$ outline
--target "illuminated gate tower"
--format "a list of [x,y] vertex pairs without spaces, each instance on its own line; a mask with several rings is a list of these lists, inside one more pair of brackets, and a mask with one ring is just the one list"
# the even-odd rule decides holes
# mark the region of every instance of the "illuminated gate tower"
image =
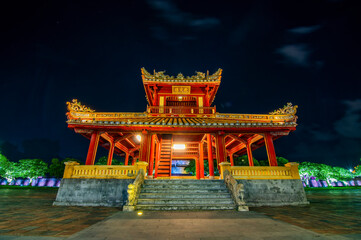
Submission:
[[[289,103],[284,107],[268,114],[239,114],[217,113],[216,107],[212,105],[221,81],[221,69],[212,74],[197,72],[195,76],[185,77],[180,73],[175,77],[166,75],[162,72],[155,72],[151,74],[142,68],[142,78],[148,103],[146,112],[96,112],[74,100],[68,104],[68,127],[91,140],[86,160],[86,165],[94,165],[98,145],[109,150],[107,165],[111,165],[114,153],[125,157],[125,165],[134,164],[136,159],[149,163],[148,168],[148,178],[171,177],[172,159],[194,160],[196,164],[196,179],[205,179],[204,168],[205,160],[208,160],[209,168],[209,178],[214,178],[214,168],[219,167],[219,163],[229,160],[233,167],[233,157],[248,154],[249,166],[253,166],[252,151],[263,146],[266,147],[269,162],[269,166],[277,166],[276,156],[273,141],[279,137],[287,135],[296,129],[296,107]],[[217,159],[217,165],[213,166],[213,159]]]

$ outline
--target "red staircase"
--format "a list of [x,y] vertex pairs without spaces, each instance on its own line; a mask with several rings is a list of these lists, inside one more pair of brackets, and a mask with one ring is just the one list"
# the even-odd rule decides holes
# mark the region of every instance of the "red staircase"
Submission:
[[157,171],[158,169],[158,172],[157,176],[160,177],[170,177],[171,175],[171,169],[172,149],[172,138],[171,136],[169,137],[163,137],[161,141],[161,148],[159,165]]

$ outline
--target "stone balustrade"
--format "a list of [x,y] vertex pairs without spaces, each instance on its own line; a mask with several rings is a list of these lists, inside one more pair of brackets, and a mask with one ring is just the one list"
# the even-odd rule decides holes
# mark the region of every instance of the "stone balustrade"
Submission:
[[69,162],[65,162],[65,169],[64,173],[63,178],[84,178],[91,179],[89,178],[104,179],[135,179],[140,169],[143,169],[145,173],[147,168],[148,163],[144,162],[136,162],[135,165],[126,166],[120,165],[81,165],[76,162],[73,161]]
[[231,166],[231,164],[227,162],[221,162],[220,165],[220,169],[221,179],[224,179],[224,170],[228,170],[232,176],[236,179],[300,179],[298,168],[298,163],[288,163],[283,166],[272,167],[266,166]]

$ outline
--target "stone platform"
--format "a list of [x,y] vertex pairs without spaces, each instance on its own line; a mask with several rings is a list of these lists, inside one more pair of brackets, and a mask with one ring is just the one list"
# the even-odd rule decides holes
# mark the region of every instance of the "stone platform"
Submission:
[[[140,209],[163,210],[210,210],[235,209],[235,206],[225,185],[223,180],[191,180],[187,179],[183,180],[178,179],[176,180],[146,180],[140,196],[138,204]],[[98,206],[121,207],[125,205],[128,195],[127,191],[128,185],[134,181],[133,179],[77,179],[74,178],[62,180],[54,205],[63,206]],[[244,185],[245,193],[245,201],[247,206],[276,206],[299,205],[308,204],[302,182],[298,179],[282,180],[236,180]]]

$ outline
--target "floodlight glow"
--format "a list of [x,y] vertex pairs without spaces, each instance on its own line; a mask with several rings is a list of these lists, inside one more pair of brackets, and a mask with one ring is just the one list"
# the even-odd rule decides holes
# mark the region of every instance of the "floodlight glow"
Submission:
[[348,170],[351,172],[353,172],[353,170],[351,169]]
[[138,211],[137,214],[139,216],[140,216],[144,213],[142,211]]
[[140,135],[136,135],[137,140],[140,142],[141,140],[141,136]]
[[173,149],[178,150],[184,150],[186,148],[185,144],[173,144]]

